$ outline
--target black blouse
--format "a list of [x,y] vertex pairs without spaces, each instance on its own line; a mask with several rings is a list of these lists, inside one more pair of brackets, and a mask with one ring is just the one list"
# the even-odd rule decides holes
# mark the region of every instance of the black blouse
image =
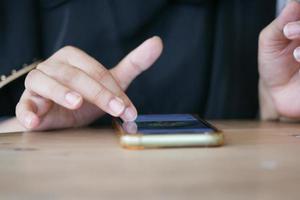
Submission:
[[[125,55],[144,40],[154,35],[160,36],[164,43],[164,50],[160,59],[147,71],[136,79],[128,89],[128,94],[137,107],[139,113],[198,113],[201,117],[212,118],[252,118],[257,116],[258,106],[258,94],[257,45],[259,31],[275,17],[275,0],[182,0],[132,0],[128,1],[116,0],[8,0],[1,0],[0,8],[0,74],[9,74],[12,69],[18,68],[36,58],[46,58],[65,45],[72,45],[82,49],[110,69]],[[23,90],[25,80],[21,78],[0,91],[0,116],[9,115],[14,115],[14,108]]]

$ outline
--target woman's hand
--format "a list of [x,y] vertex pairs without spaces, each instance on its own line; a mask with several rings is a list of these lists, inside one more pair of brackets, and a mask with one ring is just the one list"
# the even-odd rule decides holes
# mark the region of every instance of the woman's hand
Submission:
[[38,65],[36,69],[30,72],[27,76],[25,82],[25,90],[16,108],[16,115],[18,119],[27,129],[34,130],[41,130],[63,128],[80,126],[89,124],[97,118],[107,113],[116,117],[120,117],[125,121],[131,121],[135,120],[137,113],[135,107],[124,92],[131,82],[141,73],[152,65],[160,55],[162,51],[162,43],[159,37],[154,37],[147,40],[142,44],[130,53],[116,66],[112,69],[108,70],[100,63],[82,51],[74,47],[68,46],[61,49],[48,59]]
[[[261,107],[263,118],[270,118],[269,113],[273,113],[275,112],[281,116],[289,118],[300,118],[300,72],[299,74],[300,66],[300,3],[294,2],[289,3],[277,19],[276,19],[261,32],[259,43],[259,69],[261,82],[260,86],[262,102],[261,103]],[[272,109],[266,109],[267,107]]]

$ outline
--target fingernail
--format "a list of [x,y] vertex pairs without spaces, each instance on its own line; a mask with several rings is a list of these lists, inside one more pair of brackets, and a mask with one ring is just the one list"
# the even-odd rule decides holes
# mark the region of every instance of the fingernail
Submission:
[[297,24],[298,25],[294,24],[288,24],[284,27],[283,31],[286,37],[291,37],[295,36],[300,35],[300,26]]
[[118,97],[116,97],[109,102],[109,106],[111,110],[113,113],[113,115],[118,116],[124,111],[125,107],[123,100]]
[[81,101],[81,97],[78,93],[74,92],[68,92],[65,96],[66,101],[71,105],[74,106],[78,105]]
[[122,125],[126,132],[131,133],[129,134],[133,134],[137,133],[138,128],[136,123],[134,122],[124,122],[123,125]]
[[296,48],[293,53],[294,57],[297,61],[300,61],[300,48]]
[[126,109],[123,116],[123,120],[128,121],[134,121],[136,119],[137,115],[136,111],[132,108],[130,107],[126,108]]

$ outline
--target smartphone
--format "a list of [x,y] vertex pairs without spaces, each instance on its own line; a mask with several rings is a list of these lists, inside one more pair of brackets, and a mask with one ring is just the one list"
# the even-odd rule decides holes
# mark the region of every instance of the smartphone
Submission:
[[164,114],[154,115],[139,115],[135,122],[123,122],[119,119],[114,119],[114,126],[119,136],[122,147],[130,149],[158,148],[175,147],[208,147],[221,146],[224,142],[224,134],[218,129],[204,120],[199,118],[197,115],[185,114]]

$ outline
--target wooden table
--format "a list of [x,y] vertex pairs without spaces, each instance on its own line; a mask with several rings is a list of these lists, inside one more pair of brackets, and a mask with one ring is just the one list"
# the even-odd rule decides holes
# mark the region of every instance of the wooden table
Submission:
[[[218,148],[196,148],[147,150],[135,151],[122,149],[118,144],[118,139],[110,128],[88,128],[64,130],[48,132],[23,133],[21,132],[0,134],[0,199],[111,199],[133,200],[148,199],[228,199],[232,200],[237,199],[260,199],[267,200],[300,199],[300,124],[294,124],[247,121],[215,121],[216,125],[225,131],[226,146]],[[0,132],[7,131],[13,131],[13,127],[20,127],[9,121],[9,128],[0,125]]]

